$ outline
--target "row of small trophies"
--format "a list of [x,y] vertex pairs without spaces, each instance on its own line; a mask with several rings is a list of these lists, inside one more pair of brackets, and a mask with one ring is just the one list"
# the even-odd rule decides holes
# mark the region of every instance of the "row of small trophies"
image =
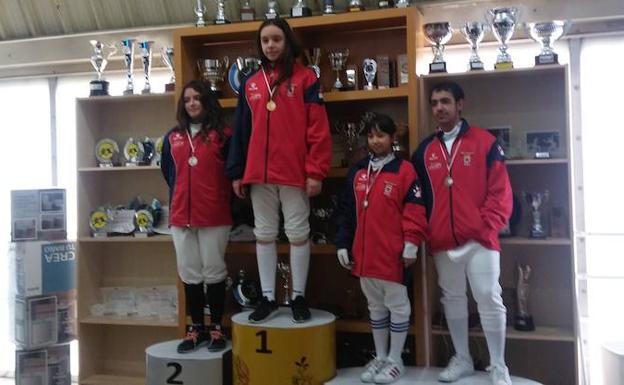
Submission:
[[[90,43],[94,52],[90,59],[90,61],[98,77],[90,82],[90,96],[105,96],[109,95],[109,82],[103,79],[103,72],[108,64],[108,60],[112,56],[119,50],[121,50],[127,71],[127,81],[123,95],[130,95],[134,94],[134,74],[133,76],[135,53],[135,42],[139,47],[145,81],[143,89],[141,91],[142,95],[151,93],[150,77],[152,64],[152,56],[154,48],[154,41],[148,40],[138,42],[134,39],[128,38],[116,43],[106,44],[97,40],[91,40]],[[173,91],[175,87],[174,60],[173,61],[174,51],[172,47],[160,47],[161,59],[168,68],[171,75],[170,81],[165,86],[165,91]]]
[[[513,62],[508,50],[508,44],[518,23],[519,15],[518,7],[500,7],[490,9],[486,13],[486,23],[478,21],[465,23],[459,29],[468,42],[472,50],[469,62],[469,70],[484,70],[484,65],[478,54],[478,47],[489,27],[500,45],[494,69],[513,69]],[[542,48],[540,54],[535,57],[535,65],[558,64],[558,56],[551,45],[569,29],[570,22],[562,20],[552,20],[554,21],[523,23],[530,37],[540,44]],[[443,55],[445,44],[452,38],[452,29],[449,21],[423,24],[423,33],[432,46],[434,57],[429,66],[429,73],[442,72],[447,72]]]
[[[163,215],[163,208],[161,202],[157,199],[152,199],[150,203],[146,203],[139,197],[135,197],[128,205],[118,206],[101,206],[92,211],[89,216],[89,225],[92,237],[101,238],[107,237],[110,235],[133,235],[138,238],[143,238],[153,235],[155,227],[159,224]],[[168,218],[162,218],[163,220],[168,221]]]
[[142,166],[156,166],[160,165],[163,145],[163,137],[152,138],[150,137],[145,137],[141,139],[136,139],[130,136],[125,143],[123,149],[123,155],[125,162],[120,159],[120,148],[116,141],[110,138],[103,138],[96,143],[95,150],[95,156],[98,163],[98,167],[113,167],[122,165],[127,167]]
[[[312,16],[312,10],[307,4],[305,0],[295,0],[295,2],[290,10],[290,17],[303,17]],[[243,0],[240,9],[240,21],[251,21],[256,20],[256,12],[254,7],[250,4],[250,0]],[[379,9],[390,8],[406,8],[410,6],[410,0],[378,0],[377,5]],[[195,26],[202,27],[206,25],[205,15],[206,13],[206,8],[202,0],[197,0],[194,10],[196,17]],[[217,9],[214,21],[214,24],[228,24],[232,22],[226,17],[225,10],[225,0],[217,0]],[[267,10],[264,17],[267,19],[273,19],[280,16],[277,0],[267,0]],[[332,15],[337,13],[334,0],[322,0],[323,6],[322,15]],[[350,0],[346,12],[356,12],[365,10],[362,0]]]

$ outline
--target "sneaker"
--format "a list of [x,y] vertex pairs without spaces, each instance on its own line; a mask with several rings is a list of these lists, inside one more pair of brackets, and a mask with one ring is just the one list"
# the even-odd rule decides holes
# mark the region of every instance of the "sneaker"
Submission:
[[374,376],[374,382],[377,384],[388,384],[394,382],[400,378],[405,372],[405,368],[402,362],[398,362],[389,357],[386,361],[386,365],[380,370],[378,374]]
[[210,337],[210,341],[208,345],[207,349],[212,352],[216,352],[225,349],[226,345],[226,341],[225,336],[222,331],[220,325],[212,325],[209,333]]
[[204,329],[204,325],[192,325],[188,327],[186,335],[180,344],[178,345],[177,350],[178,353],[186,353],[191,352],[195,350],[204,344],[208,342],[208,337]]
[[374,358],[366,364],[364,372],[360,376],[361,381],[366,383],[370,383],[374,382],[376,375],[382,370],[386,363],[385,360]]
[[449,362],[446,368],[439,374],[438,379],[441,382],[452,382],[456,381],[465,376],[473,374],[474,370],[474,364],[470,361],[464,359],[457,356],[453,356]]
[[494,366],[490,366],[485,370],[489,372],[491,380],[493,385],[512,385],[512,384],[507,366],[492,365]]
[[301,323],[307,321],[311,318],[311,314],[304,297],[299,295],[292,301],[291,306],[292,311],[293,315],[293,322],[297,323]]
[[260,323],[266,321],[276,314],[279,308],[275,301],[276,300],[269,301],[265,295],[261,300],[258,306],[249,316],[249,323]]

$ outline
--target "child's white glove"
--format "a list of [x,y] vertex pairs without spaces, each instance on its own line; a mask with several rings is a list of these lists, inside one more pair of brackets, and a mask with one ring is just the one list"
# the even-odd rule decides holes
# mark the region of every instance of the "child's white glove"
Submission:
[[415,259],[417,258],[418,246],[410,242],[405,242],[402,257],[406,259]]
[[339,263],[346,269],[351,270],[352,266],[352,264],[350,260],[348,250],[344,248],[342,248],[337,250],[337,255]]

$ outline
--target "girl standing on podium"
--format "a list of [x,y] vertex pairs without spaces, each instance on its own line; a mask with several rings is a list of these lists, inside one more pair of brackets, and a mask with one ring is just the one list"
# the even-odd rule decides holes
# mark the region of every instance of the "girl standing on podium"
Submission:
[[376,355],[366,366],[361,376],[362,382],[391,383],[400,378],[405,371],[401,356],[409,328],[409,319],[411,311],[407,290],[404,284],[404,269],[415,262],[419,244],[425,240],[427,225],[425,208],[416,172],[410,162],[397,158],[392,147],[396,133],[396,126],[389,116],[382,114],[372,114],[365,121],[365,130],[370,154],[350,169],[338,209],[336,244],[339,263],[360,279],[361,288],[367,300]]
[[311,316],[305,300],[305,289],[310,259],[309,226],[310,197],[320,194],[323,180],[329,170],[332,153],[332,145],[329,125],[320,90],[320,84],[313,70],[297,63],[296,59],[302,52],[289,25],[283,18],[265,20],[258,30],[257,43],[258,53],[261,60],[261,68],[242,81],[235,117],[235,125],[228,158],[226,171],[236,195],[243,198],[250,193],[254,214],[257,260],[263,295],[260,304],[248,318],[251,323],[265,322],[279,309],[275,299],[275,288],[277,257],[276,240],[278,233],[280,206],[284,217],[284,229],[290,243],[290,266],[292,274],[292,298],[291,305],[294,322],[306,322]]
[[[224,349],[226,344],[221,328],[221,321],[224,309],[226,269],[224,258],[232,222],[231,211],[231,184],[225,174],[225,161],[231,129],[224,125],[222,113],[217,97],[204,82],[193,80],[184,86],[177,107],[177,126],[169,131],[164,138],[161,169],[170,190],[170,224],[177,260],[178,274],[183,282],[187,307],[192,320],[185,337],[178,347],[180,353],[190,352],[207,343],[209,351],[218,351]],[[207,329],[204,324],[204,313],[205,301],[204,284],[211,313],[211,324]]]

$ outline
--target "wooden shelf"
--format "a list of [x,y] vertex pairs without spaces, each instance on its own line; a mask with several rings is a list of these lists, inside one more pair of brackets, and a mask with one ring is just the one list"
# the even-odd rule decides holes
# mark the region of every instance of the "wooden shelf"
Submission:
[[[518,331],[508,326],[506,335],[507,339],[511,339],[533,341],[552,341],[571,342],[575,342],[574,334],[571,330],[562,328],[541,326],[536,327],[536,331],[528,332]],[[438,335],[450,335],[448,331],[449,330],[433,329],[431,334]],[[469,334],[472,337],[484,337],[484,333],[481,331],[470,331]]]
[[454,73],[437,73],[422,75],[420,76],[422,80],[431,79],[438,80],[449,79],[483,77],[496,76],[503,76],[507,77],[517,75],[527,75],[535,73],[559,71],[566,65],[559,65],[556,64],[552,65],[544,65],[526,68],[515,69],[495,70],[473,71]]
[[144,243],[148,242],[149,243],[160,242],[171,243],[172,239],[170,235],[158,235],[147,237],[136,237],[129,235],[125,236],[121,234],[120,236],[98,237],[79,237],[77,242],[86,243]]
[[157,327],[171,327],[175,328],[178,326],[177,322],[146,319],[119,318],[107,317],[89,316],[79,320],[79,322],[83,324],[106,325],[138,326]]
[[570,161],[566,158],[562,158],[560,159],[515,159],[505,160],[505,164],[509,166],[534,165],[566,165]]
[[133,167],[119,166],[117,167],[82,167],[78,168],[78,174],[85,173],[112,172],[145,172],[160,171],[161,170],[159,166],[135,166]]
[[499,238],[501,245],[517,245],[540,246],[570,246],[572,243],[571,239],[567,238],[555,238],[537,239],[521,237],[510,237],[506,238]]
[[101,104],[112,103],[128,103],[150,101],[166,99],[171,99],[172,103],[174,102],[175,92],[168,92],[164,93],[139,94],[127,95],[105,96],[98,96],[78,98],[76,99],[78,102],[85,103]]
[[145,379],[140,377],[121,376],[115,375],[107,375],[99,374],[97,375],[93,375],[79,381],[79,384],[84,385],[145,385]]

